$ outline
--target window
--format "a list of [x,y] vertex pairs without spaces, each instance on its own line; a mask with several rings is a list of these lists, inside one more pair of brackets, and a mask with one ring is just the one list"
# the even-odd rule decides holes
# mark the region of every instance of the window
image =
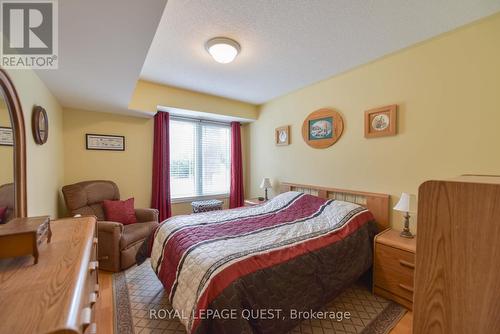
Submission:
[[227,124],[205,121],[184,119],[171,117],[170,126],[170,171],[171,195],[173,199],[178,199],[212,195],[228,194],[230,186],[230,126]]

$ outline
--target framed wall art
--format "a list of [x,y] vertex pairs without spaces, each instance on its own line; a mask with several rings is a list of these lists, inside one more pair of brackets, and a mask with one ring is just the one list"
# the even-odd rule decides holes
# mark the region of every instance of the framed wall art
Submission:
[[289,139],[290,133],[290,127],[288,126],[283,126],[275,129],[275,144],[278,146],[282,146],[289,145],[290,143],[290,137]]
[[94,150],[117,151],[125,151],[125,137],[123,136],[112,135],[90,134],[86,134],[86,150]]
[[397,105],[390,105],[365,111],[365,137],[369,138],[387,136],[392,136],[396,135],[397,131]]
[[0,146],[14,146],[14,143],[13,132],[12,128],[6,127],[0,127]]
[[335,110],[323,108],[325,109],[320,109],[313,112],[304,120],[302,128],[302,135],[305,142],[310,146],[314,148],[326,148],[332,145],[341,137],[343,130],[343,120],[341,115]]

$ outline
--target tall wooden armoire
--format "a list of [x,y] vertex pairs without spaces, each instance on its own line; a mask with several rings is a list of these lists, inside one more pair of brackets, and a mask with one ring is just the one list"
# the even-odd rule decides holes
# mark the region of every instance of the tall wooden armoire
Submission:
[[422,184],[419,189],[417,254],[414,299],[413,334],[443,334],[500,333],[500,177],[467,175],[454,179],[443,181],[429,181]]

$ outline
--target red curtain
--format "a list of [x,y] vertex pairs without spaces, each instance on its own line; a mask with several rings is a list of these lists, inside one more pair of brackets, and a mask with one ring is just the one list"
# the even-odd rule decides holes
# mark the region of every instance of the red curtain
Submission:
[[235,208],[240,207],[244,205],[243,171],[242,161],[241,140],[240,122],[231,122],[231,172],[230,195],[230,199],[229,208]]
[[152,196],[152,201],[151,206],[159,211],[159,222],[163,221],[171,216],[170,180],[170,167],[169,144],[169,114],[166,112],[157,112],[154,118],[154,137],[153,160]]

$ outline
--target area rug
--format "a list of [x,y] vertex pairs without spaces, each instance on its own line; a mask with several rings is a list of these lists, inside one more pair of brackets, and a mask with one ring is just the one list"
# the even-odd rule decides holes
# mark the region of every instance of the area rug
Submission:
[[[172,308],[162,286],[147,261],[139,266],[135,266],[123,272],[113,275],[114,314],[115,334],[177,334],[186,333],[184,327],[177,319],[153,320],[149,317],[150,309],[160,310],[158,309],[171,310]],[[341,321],[331,320],[304,320],[289,333],[320,334],[343,334],[350,333],[373,334],[387,334],[407,311],[403,307],[393,302],[372,294],[366,284],[356,283],[344,291],[334,300],[324,308],[324,311],[332,312],[339,311],[350,313],[350,319],[345,318]]]

